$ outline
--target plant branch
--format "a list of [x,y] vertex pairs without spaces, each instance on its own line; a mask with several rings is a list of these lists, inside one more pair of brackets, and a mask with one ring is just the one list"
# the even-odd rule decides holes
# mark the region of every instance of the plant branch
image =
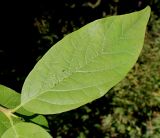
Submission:
[[11,113],[14,113],[15,112],[22,107],[22,104],[19,105],[13,109],[11,109]]

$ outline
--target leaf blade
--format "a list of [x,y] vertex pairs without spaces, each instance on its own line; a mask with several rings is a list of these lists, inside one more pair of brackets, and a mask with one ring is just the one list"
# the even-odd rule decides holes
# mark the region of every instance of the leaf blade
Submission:
[[[9,137],[16,138],[29,138],[27,137],[34,138],[51,138],[51,137],[44,129],[37,125],[30,123],[19,123],[15,125],[11,128],[6,131],[2,136],[2,138],[11,138]],[[25,128],[30,128],[28,129]]]
[[[5,107],[10,109],[13,108],[18,107],[16,106],[20,105],[20,96],[21,98],[20,94],[15,91],[14,90],[7,87],[3,85],[0,85],[0,105],[4,106]],[[20,119],[22,117],[23,118],[27,121],[35,123],[43,126],[47,128],[48,128],[48,123],[45,117],[41,115],[38,115],[38,116],[33,113],[30,112],[25,110],[25,109],[21,107],[21,108],[16,111],[17,115],[20,116],[20,118],[19,118],[12,117],[14,125],[15,124],[23,121]],[[1,112],[0,113],[0,136],[4,133],[6,129],[10,128],[11,126],[9,119]]]
[[0,105],[4,105],[3,106],[11,109],[14,108],[20,104],[20,94],[13,90],[3,85],[0,85]]
[[[107,18],[97,20],[91,23],[72,33],[64,38],[52,47],[36,65],[29,75],[25,81],[22,91],[22,95],[21,99],[25,109],[33,112],[45,114],[49,114],[58,113],[73,109],[92,101],[102,96],[112,87],[125,77],[125,76],[135,63],[139,55],[143,45],[146,26],[149,18],[150,12],[150,8],[148,7],[141,11],[119,16],[114,16]],[[43,106],[45,108],[40,108]]]
[[[5,113],[4,115],[1,111],[0,114],[0,138],[2,136],[5,131],[11,127],[11,124],[9,120],[5,115]],[[13,124],[15,124],[21,122],[20,118],[12,118],[13,120]]]

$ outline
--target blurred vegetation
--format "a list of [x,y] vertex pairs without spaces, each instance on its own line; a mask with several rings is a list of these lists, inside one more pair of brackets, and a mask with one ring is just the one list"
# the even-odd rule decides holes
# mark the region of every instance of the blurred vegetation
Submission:
[[[48,1],[29,4],[30,6],[23,10],[23,6],[20,10],[25,16],[23,17],[19,16],[15,19],[16,23],[9,24],[10,27],[8,31],[9,32],[16,26],[16,30],[12,30],[16,33],[12,37],[13,40],[11,44],[5,43],[4,47],[0,46],[0,83],[9,86],[19,92],[25,78],[35,64],[50,47],[62,38],[67,34],[96,19],[112,15],[127,13],[142,9],[147,5],[150,5],[152,9],[152,13],[147,29],[144,47],[140,57],[134,67],[129,73],[126,78],[109,91],[105,96],[91,103],[77,109],[62,114],[46,116],[49,122],[51,133],[55,138],[136,138],[160,138],[160,1],[158,0],[80,0],[75,1],[73,0],[55,0],[53,5],[53,1]],[[19,23],[23,21],[23,26],[21,27]]]

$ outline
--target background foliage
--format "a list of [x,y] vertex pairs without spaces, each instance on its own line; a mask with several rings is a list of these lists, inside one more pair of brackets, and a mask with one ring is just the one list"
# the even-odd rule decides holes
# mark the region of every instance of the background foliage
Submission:
[[159,138],[160,136],[160,17],[160,0],[87,0],[80,0],[76,1],[72,0],[56,0],[54,1],[49,1],[34,3],[10,3],[11,4],[5,3],[0,6],[4,7],[1,13],[1,33],[2,35],[0,45],[0,83],[10,87],[18,91],[20,91],[25,78],[34,65],[49,48],[67,34],[96,19],[115,14],[122,14],[142,9],[147,5],[150,5],[152,9],[152,15],[147,30],[144,47],[140,57],[137,63],[124,80],[108,92],[104,97],[82,107],[72,111],[56,115],[46,116],[49,122],[51,133],[54,137],[61,138],[89,138],[95,138],[99,137],[110,138],[129,138],[127,137],[136,138]]

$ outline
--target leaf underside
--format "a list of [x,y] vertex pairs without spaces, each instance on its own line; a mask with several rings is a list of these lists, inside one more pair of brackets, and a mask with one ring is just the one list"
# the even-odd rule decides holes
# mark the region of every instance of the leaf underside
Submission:
[[65,37],[60,41],[53,46],[42,58],[35,66],[26,79],[23,87],[22,92],[21,103],[26,110],[36,113],[47,114],[52,114],[59,113],[73,109],[92,101],[102,96],[111,88],[124,78],[129,71],[133,66],[137,60],[143,45],[146,27],[150,14],[150,7],[146,7],[146,8],[138,12],[118,16],[114,16],[101,19],[95,21],[70,34]]
[[44,129],[37,125],[30,123],[17,123],[17,124],[13,126],[15,127],[12,127],[5,132],[2,136],[1,138],[51,138],[51,137]]

